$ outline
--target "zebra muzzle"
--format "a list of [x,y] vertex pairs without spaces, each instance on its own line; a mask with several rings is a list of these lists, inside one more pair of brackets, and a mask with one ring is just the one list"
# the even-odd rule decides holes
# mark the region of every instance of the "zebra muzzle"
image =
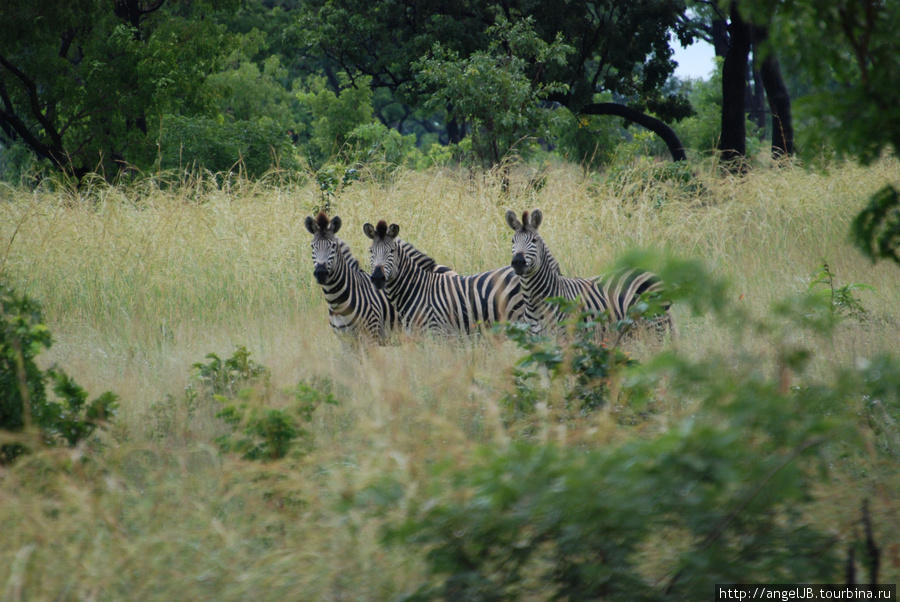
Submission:
[[380,267],[375,267],[371,275],[371,280],[376,289],[380,290],[384,288],[386,281],[384,270]]
[[511,266],[516,274],[520,276],[524,274],[526,267],[526,262],[524,254],[516,254],[512,257]]

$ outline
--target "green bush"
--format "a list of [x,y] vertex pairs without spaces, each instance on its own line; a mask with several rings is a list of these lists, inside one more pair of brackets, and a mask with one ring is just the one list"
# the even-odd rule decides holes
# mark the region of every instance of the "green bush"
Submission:
[[162,169],[201,169],[215,173],[242,172],[253,178],[259,177],[274,168],[296,169],[299,165],[295,158],[289,134],[279,124],[265,118],[253,121],[220,122],[207,117],[186,117],[170,115],[164,118],[161,131],[159,164]]
[[[37,429],[40,441],[47,445],[53,445],[61,442],[73,446],[86,439],[116,415],[118,397],[108,391],[89,402],[87,392],[62,370],[56,366],[43,371],[36,363],[37,356],[52,345],[51,333],[44,323],[40,307],[37,303],[26,296],[17,294],[6,285],[0,284],[0,431],[8,432],[0,444],[0,464],[7,464],[27,451],[37,439],[29,437],[29,431],[33,428]],[[48,397],[47,384],[55,397]]]
[[302,109],[312,117],[303,138],[302,143],[310,165],[317,170],[326,163],[338,157],[347,150],[345,146],[356,129],[374,123],[370,77],[359,78],[352,86],[345,80],[341,81],[346,87],[337,95],[327,87],[324,78],[311,78],[305,91],[298,92],[296,96]]
[[515,415],[529,412],[544,398],[535,382],[541,373],[547,374],[552,381],[563,380],[566,388],[565,399],[570,408],[584,412],[598,409],[604,406],[609,399],[611,391],[623,369],[637,362],[619,345],[624,334],[650,305],[635,304],[628,320],[612,324],[609,315],[585,312],[580,302],[555,297],[547,301],[557,306],[566,318],[560,327],[567,336],[545,335],[534,335],[526,325],[510,324],[505,327],[506,335],[528,353],[518,361],[513,372],[516,393],[505,396],[503,405]]
[[552,126],[553,140],[557,145],[555,152],[566,161],[578,164],[587,171],[599,169],[613,161],[615,148],[621,141],[620,125],[615,120],[597,116],[574,116],[567,108],[561,107],[553,112]]
[[[896,425],[900,412],[900,362],[885,355],[819,379],[805,370],[814,350],[842,318],[828,298],[813,292],[778,301],[765,318],[751,317],[728,301],[727,287],[694,263],[674,261],[656,269],[668,286],[666,295],[697,312],[713,311],[734,335],[733,348],[696,359],[667,350],[639,363],[620,361],[603,348],[561,351],[552,346],[530,353],[527,361],[546,365],[551,379],[565,357],[590,356],[589,366],[613,366],[622,373],[621,387],[628,390],[628,403],[643,403],[663,393],[687,410],[664,429],[650,429],[599,448],[518,441],[506,446],[485,446],[475,459],[433,464],[424,491],[405,501],[406,518],[395,522],[385,531],[388,543],[425,547],[429,578],[408,599],[516,600],[549,593],[555,598],[621,600],[706,599],[714,583],[838,583],[843,578],[845,551],[861,546],[857,536],[837,537],[830,523],[814,519],[816,484],[841,466],[872,462],[865,440],[873,441],[886,459],[897,458]],[[570,391],[589,391],[592,384],[576,380]],[[632,255],[627,263],[643,267],[646,258]],[[601,399],[605,392],[601,383],[592,385]]]
[[199,383],[199,391],[189,386],[185,399],[195,403],[197,395],[210,398],[222,405],[216,416],[227,425],[228,432],[216,438],[216,443],[223,452],[240,454],[245,460],[275,460],[283,458],[293,451],[303,452],[311,445],[312,433],[302,426],[312,421],[315,410],[322,405],[336,405],[337,401],[331,391],[331,382],[315,380],[311,383],[301,383],[283,393],[289,400],[286,407],[271,406],[273,396],[269,390],[269,372],[266,367],[250,359],[250,353],[244,346],[238,346],[230,358],[222,359],[214,353],[207,354],[208,363],[195,363],[196,378]]
[[312,421],[315,410],[323,404],[336,405],[337,401],[331,393],[329,383],[316,382],[309,384],[302,382],[287,392],[293,399],[293,403],[287,407],[281,408],[268,407],[255,389],[243,389],[234,400],[220,396],[216,397],[225,407],[216,415],[229,425],[231,432],[217,438],[216,442],[223,451],[238,453],[246,460],[276,460],[286,457],[291,451],[306,452],[312,442],[312,433],[301,425]]

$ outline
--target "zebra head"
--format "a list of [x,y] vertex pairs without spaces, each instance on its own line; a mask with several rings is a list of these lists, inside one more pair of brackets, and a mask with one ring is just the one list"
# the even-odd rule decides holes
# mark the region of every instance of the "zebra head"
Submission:
[[371,279],[376,289],[382,289],[396,274],[395,266],[397,245],[396,238],[399,232],[399,227],[396,223],[389,226],[382,219],[374,228],[369,222],[364,225],[364,233],[373,241],[370,250],[372,269]]
[[305,224],[308,231],[313,234],[311,246],[314,269],[313,274],[317,282],[321,285],[326,284],[335,267],[337,253],[339,252],[339,241],[335,235],[341,227],[341,218],[335,215],[330,221],[324,212],[320,212],[316,218],[306,217]]
[[540,268],[544,258],[544,243],[537,231],[542,221],[542,212],[537,208],[533,212],[523,212],[521,223],[512,210],[507,211],[506,216],[507,223],[514,232],[512,243],[512,255],[511,266],[518,276],[534,274]]

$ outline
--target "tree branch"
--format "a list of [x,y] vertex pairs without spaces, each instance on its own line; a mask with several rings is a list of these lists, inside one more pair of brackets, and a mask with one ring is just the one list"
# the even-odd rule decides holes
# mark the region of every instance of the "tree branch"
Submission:
[[642,126],[658,135],[666,144],[672,156],[673,161],[679,161],[686,160],[686,154],[683,144],[672,128],[660,120],[647,114],[618,103],[604,102],[606,103],[592,103],[582,108],[578,113],[584,115],[609,115],[622,117]]
[[[20,80],[27,93],[32,114],[50,138],[54,145],[61,149],[62,147],[62,141],[60,136],[53,125],[46,117],[40,107],[36,83],[27,76],[6,59],[4,56],[0,55],[0,64],[16,77]],[[13,111],[12,103],[8,102],[8,96],[5,100],[10,111]]]

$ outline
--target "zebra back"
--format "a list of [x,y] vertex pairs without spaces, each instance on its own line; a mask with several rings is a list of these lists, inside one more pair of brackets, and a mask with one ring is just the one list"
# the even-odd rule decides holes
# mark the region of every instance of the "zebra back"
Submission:
[[389,301],[398,312],[400,321],[407,331],[424,330],[445,334],[469,334],[499,322],[524,320],[524,303],[518,278],[510,267],[505,267],[468,276],[462,276],[454,272],[429,271],[421,267],[430,264],[428,256],[408,242],[395,237],[400,227],[393,224],[390,230],[382,220],[376,229],[367,223],[365,231],[373,240],[372,249],[373,281],[382,281]]
[[[612,273],[591,278],[563,277],[558,263],[537,231],[542,219],[540,209],[530,213],[524,212],[521,223],[512,211],[507,212],[507,222],[516,233],[513,239],[513,259],[511,263],[520,276],[525,305],[525,318],[533,333],[541,333],[548,329],[555,330],[564,317],[557,306],[546,301],[550,298],[561,297],[571,301],[579,299],[586,311],[608,314],[611,321],[616,322],[627,319],[629,309],[639,302],[643,293],[658,294],[664,290],[664,285],[658,276],[650,272],[634,269],[623,269]],[[648,317],[644,321],[659,331],[674,331],[669,302],[662,302],[662,311],[659,315]]]

